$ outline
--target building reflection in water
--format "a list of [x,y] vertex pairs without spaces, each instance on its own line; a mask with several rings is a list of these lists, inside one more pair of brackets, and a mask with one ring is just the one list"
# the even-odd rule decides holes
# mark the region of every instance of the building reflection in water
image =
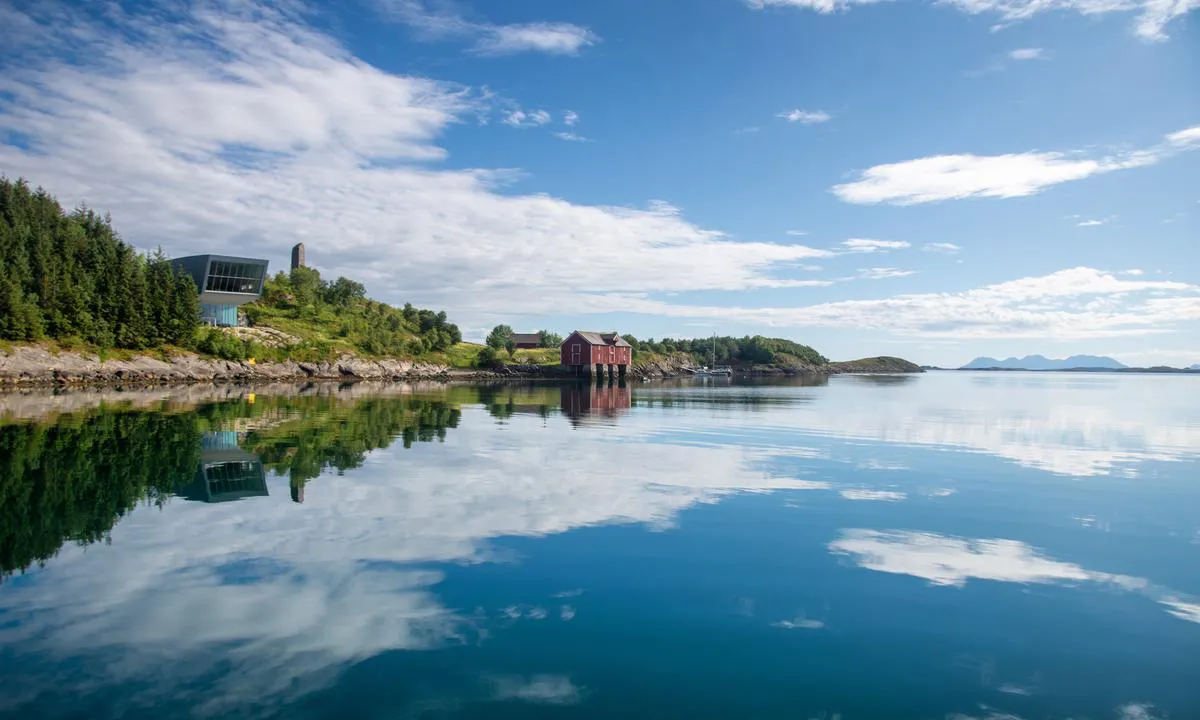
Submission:
[[562,386],[560,390],[560,401],[563,412],[572,424],[577,427],[588,422],[598,422],[610,423],[632,407],[632,390],[625,382],[593,383],[582,383]]
[[201,459],[193,480],[177,490],[177,495],[190,500],[210,503],[230,501],[248,497],[268,496],[268,492],[263,464],[259,458],[241,447],[242,434],[236,431],[213,431],[204,433],[201,437]]

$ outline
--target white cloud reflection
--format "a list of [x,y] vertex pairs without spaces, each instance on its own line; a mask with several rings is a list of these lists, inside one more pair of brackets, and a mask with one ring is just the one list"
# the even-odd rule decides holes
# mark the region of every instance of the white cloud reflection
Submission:
[[[681,509],[738,491],[827,488],[828,484],[771,474],[736,446],[687,447],[645,442],[612,443],[627,431],[616,425],[601,435],[582,435],[565,422],[548,424],[530,444],[519,423],[543,424],[540,418],[515,416],[502,433],[482,410],[467,408],[461,425],[441,444],[376,452],[351,476],[324,476],[309,484],[303,506],[290,502],[285,479],[269,480],[270,496],[236,503],[198,504],[175,499],[161,512],[139,508],[112,529],[112,546],[64,547],[43,572],[4,588],[0,610],[11,621],[0,626],[0,644],[61,661],[82,656],[99,658],[105,682],[147,684],[136,702],[150,706],[166,697],[193,702],[197,715],[221,715],[248,698],[286,701],[328,685],[342,667],[389,650],[430,648],[483,639],[489,623],[499,630],[517,620],[550,620],[551,612],[541,605],[515,605],[486,610],[486,617],[466,616],[444,607],[433,590],[444,573],[420,566],[435,563],[473,563],[509,559],[491,546],[494,537],[547,535],[598,524],[641,523],[654,528],[670,528]],[[539,676],[529,684],[500,683],[500,695],[540,702],[567,702],[569,683]],[[13,679],[19,689],[0,700],[0,709],[16,707],[36,696],[45,675]],[[622,467],[655,468],[653,475],[578,471],[610,467],[618,446]],[[555,622],[574,618],[577,608],[562,605],[553,616]],[[208,677],[193,699],[180,688]]]
[[1187,376],[1079,376],[984,373],[935,373],[883,391],[854,377],[833,380],[848,387],[832,402],[796,407],[792,420],[795,425],[818,434],[923,447],[956,448],[993,455],[1032,468],[1067,476],[1138,475],[1138,465],[1150,461],[1179,461],[1200,456],[1200,388]]
[[1021,541],[1006,539],[969,539],[924,532],[847,529],[828,546],[832,552],[850,556],[860,567],[886,573],[908,575],[924,579],[935,585],[962,587],[970,580],[985,580],[1014,583],[1037,584],[1070,583],[1102,583],[1145,595],[1165,606],[1170,615],[1192,622],[1200,622],[1200,605],[1182,600],[1178,596],[1139,577],[1088,570],[1077,564],[1054,560],[1039,553],[1037,549]]
[[[898,500],[911,494],[863,486],[861,480],[900,463],[868,442],[965,449],[1060,474],[1104,475],[1149,461],[1194,458],[1200,448],[1200,421],[1191,378],[994,375],[935,373],[885,387],[860,378],[836,378],[828,388],[746,388],[758,403],[713,404],[687,416],[678,409],[699,396],[666,388],[645,390],[638,408],[612,425],[584,430],[518,413],[500,429],[484,411],[469,407],[445,443],[376,451],[352,474],[323,476],[308,486],[305,505],[291,504],[285,480],[271,480],[269,498],[211,505],[172,501],[163,512],[139,508],[112,530],[112,546],[65,547],[44,571],[5,586],[0,598],[0,644],[58,661],[83,656],[96,659],[105,683],[135,681],[146,689],[128,702],[150,707],[191,681],[205,681],[192,699],[198,715],[222,715],[241,700],[286,701],[330,684],[342,667],[383,652],[480,642],[521,620],[546,625],[572,620],[588,600],[573,583],[554,596],[508,598],[471,615],[444,607],[435,590],[444,577],[434,564],[510,561],[493,542],[502,537],[539,537],[602,524],[629,523],[669,529],[683,509],[745,491],[840,492],[845,499]],[[973,580],[1026,583],[1100,583],[1148,596],[1181,621],[1200,622],[1200,603],[1134,576],[1103,573],[1047,557],[1026,543],[1003,539],[967,539],[907,531],[847,530],[829,546],[867,569],[921,578],[939,586],[960,587]],[[496,696],[544,702],[573,698],[566,675],[529,675],[495,684]],[[45,675],[13,678],[0,710],[18,706],[44,687]],[[932,476],[911,489],[912,504],[951,493],[946,480]],[[822,463],[860,473],[850,488],[813,472]],[[802,617],[776,623],[783,629],[816,629]],[[77,678],[55,679],[55,692],[72,692]],[[855,510],[894,514],[901,506],[879,505]]]

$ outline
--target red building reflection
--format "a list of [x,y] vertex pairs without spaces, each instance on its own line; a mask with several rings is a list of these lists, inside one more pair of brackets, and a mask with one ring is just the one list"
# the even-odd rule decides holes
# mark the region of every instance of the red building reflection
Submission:
[[575,426],[590,422],[612,423],[619,415],[631,409],[632,397],[631,388],[623,383],[601,384],[589,384],[564,385],[560,391],[560,401],[563,412]]

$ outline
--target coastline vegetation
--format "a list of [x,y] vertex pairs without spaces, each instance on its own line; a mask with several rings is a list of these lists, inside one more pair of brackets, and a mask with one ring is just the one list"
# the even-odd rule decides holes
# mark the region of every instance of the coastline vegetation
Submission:
[[[241,307],[249,329],[245,331],[200,326],[197,287],[190,276],[174,267],[164,253],[141,254],[119,236],[110,219],[82,206],[68,213],[45,189],[31,189],[26,181],[0,177],[0,351],[16,343],[42,343],[51,349],[93,352],[103,359],[149,352],[165,357],[185,351],[232,361],[322,361],[350,355],[366,358],[398,358],[419,360],[461,368],[486,368],[507,365],[558,365],[561,335],[549,330],[539,330],[539,348],[517,348],[511,326],[497,325],[482,344],[464,342],[460,329],[442,312],[411,306],[396,307],[367,297],[364,285],[343,276],[328,282],[313,268],[301,267],[266,278],[261,298]],[[633,348],[634,365],[668,362],[698,365],[727,364],[742,367],[825,367],[829,361],[811,347],[788,340],[761,336],[643,340],[623,334]]]

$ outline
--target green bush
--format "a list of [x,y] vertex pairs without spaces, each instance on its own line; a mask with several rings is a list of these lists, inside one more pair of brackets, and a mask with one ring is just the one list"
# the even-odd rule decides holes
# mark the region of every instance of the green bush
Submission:
[[499,358],[497,349],[485,344],[481,349],[478,354],[475,361],[475,366],[481,369],[485,369],[493,367],[499,364]]

